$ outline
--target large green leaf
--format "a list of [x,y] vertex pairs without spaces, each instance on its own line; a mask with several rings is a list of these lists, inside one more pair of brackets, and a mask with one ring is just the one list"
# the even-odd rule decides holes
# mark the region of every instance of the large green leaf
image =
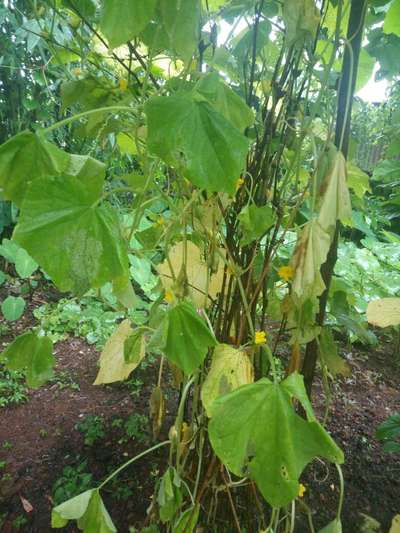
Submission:
[[1,304],[1,310],[6,320],[13,321],[18,320],[22,315],[24,311],[25,307],[25,300],[21,297],[8,296]]
[[52,514],[51,524],[53,528],[62,528],[66,526],[70,520],[77,520],[78,527],[85,533],[116,533],[116,529],[104,505],[99,492],[96,488],[82,493],[54,508]]
[[299,476],[306,465],[318,455],[336,463],[343,463],[343,454],[325,430],[314,418],[306,420],[297,415],[292,400],[292,395],[304,402],[307,397],[302,380],[296,375],[278,384],[264,378],[253,384],[245,385],[228,394],[217,399],[212,405],[212,416],[209,426],[210,440],[217,455],[232,472],[238,476],[249,475],[256,483],[264,497],[272,507],[284,507],[299,494]]
[[193,306],[188,302],[182,302],[171,308],[168,314],[168,321],[165,353],[167,357],[187,374],[191,374],[203,361],[207,353],[208,348],[217,344],[216,340],[205,323],[200,317]]
[[103,9],[100,22],[100,28],[107,38],[111,48],[117,47],[131,40],[141,32],[146,26],[152,17],[156,4],[156,0],[119,0],[103,0]]
[[383,31],[388,34],[392,33],[400,37],[400,0],[394,0],[390,6],[388,11],[386,14],[384,23],[383,27]]
[[198,81],[195,87],[195,91],[200,94],[220,113],[238,129],[242,131],[253,124],[254,120],[254,114],[241,97],[234,92],[222,79],[217,73],[212,72],[207,74]]
[[195,50],[199,41],[200,23],[200,0],[159,0],[159,8],[162,18],[163,27],[168,35],[170,42],[170,48],[176,52],[179,56],[186,60],[190,58]]
[[49,275],[62,291],[72,290],[78,294],[83,294],[91,287],[100,287],[108,281],[127,275],[128,263],[125,245],[122,239],[116,214],[109,204],[99,205],[100,197],[77,178],[43,178],[35,180],[31,185],[24,199],[18,224],[14,232],[14,239],[21,244]]
[[220,114],[213,109],[210,104],[204,101],[196,101],[192,94],[181,94],[172,96],[151,98],[146,105],[146,111],[148,122],[148,146],[151,151],[163,159],[166,163],[183,169],[186,177],[199,187],[211,191],[219,191],[234,194],[237,180],[244,167],[248,146],[248,140]]
[[29,182],[37,178],[47,176],[58,175],[67,169],[69,162],[69,155],[52,144],[31,132],[25,131],[15,136],[10,139],[0,147],[0,181],[1,193],[4,198],[11,200],[19,206],[20,206]]
[[48,380],[52,375],[55,360],[52,354],[52,341],[47,337],[40,337],[33,333],[24,333],[15,339],[0,355],[0,360],[3,361],[8,369],[24,371],[26,375],[27,384],[31,387],[35,388],[40,386]]

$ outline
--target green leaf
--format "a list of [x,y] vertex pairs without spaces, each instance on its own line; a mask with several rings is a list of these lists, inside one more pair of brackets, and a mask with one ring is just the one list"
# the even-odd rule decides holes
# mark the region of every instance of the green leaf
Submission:
[[[298,496],[299,486],[299,477],[305,466],[317,456],[323,457],[333,462],[343,463],[343,454],[325,430],[315,419],[307,421],[296,414],[292,401],[292,395],[299,398],[304,398],[306,394],[302,380],[297,383],[290,381],[290,392],[286,389],[285,381],[278,385],[264,378],[253,384],[245,385],[226,395],[215,400],[212,406],[212,417],[209,424],[209,432],[211,443],[217,455],[236,476],[248,475],[254,480],[267,502],[273,507],[282,507]],[[266,421],[261,425],[260,420]]]
[[175,51],[178,56],[185,60],[189,60],[196,48],[199,40],[200,20],[200,0],[160,0],[159,4],[159,8],[162,18],[163,27],[168,35],[170,42],[170,48]]
[[222,79],[217,73],[211,72],[202,77],[197,83],[195,87],[195,91],[200,94],[221,114],[235,126],[238,130],[243,131],[254,123],[254,116],[252,111],[247,105],[242,98],[235,93]]
[[371,192],[369,181],[369,176],[353,163],[349,162],[347,164],[347,181],[348,187],[352,189],[358,198],[362,199],[366,192]]
[[214,400],[220,396],[228,393],[242,385],[247,384],[252,382],[254,378],[253,373],[253,367],[249,357],[246,353],[226,344],[219,344],[215,349],[213,355],[210,369],[204,382],[201,391],[201,398],[208,417],[211,413],[211,406]]
[[89,18],[94,16],[96,11],[96,7],[92,0],[62,0],[62,5],[70,9],[79,15],[85,18]]
[[38,265],[31,257],[24,248],[19,248],[15,260],[15,267],[18,275],[22,278],[27,278],[31,276],[37,269]]
[[137,154],[137,150],[135,141],[131,136],[126,133],[122,132],[119,132],[116,137],[118,146],[122,154],[128,154],[133,155]]
[[[106,384],[127,379],[131,373],[139,364],[145,354],[144,349],[144,339],[140,338],[140,343],[137,350],[134,351],[135,346],[132,346],[132,339],[125,348],[126,341],[132,336],[133,332],[131,326],[130,320],[126,319],[120,323],[106,343],[100,356],[100,368],[97,376],[94,385]],[[131,359],[128,363],[127,359]]]
[[133,2],[130,0],[104,0],[103,5],[103,9],[100,22],[100,28],[106,37],[111,48],[117,47],[131,40],[142,31],[143,31],[153,15],[156,4],[156,0],[136,0]]
[[2,285],[5,281],[7,278],[6,274],[2,271],[0,269],[0,285]]
[[347,377],[351,374],[351,370],[348,364],[338,353],[337,346],[334,340],[331,329],[325,326],[321,331],[319,339],[319,353],[322,360],[328,368],[330,372],[335,378],[337,374]]
[[191,374],[204,360],[209,348],[217,344],[216,340],[205,323],[197,313],[193,305],[188,302],[181,302],[169,310],[168,315],[168,325],[165,352],[167,357],[187,374]]
[[62,291],[71,290],[78,294],[83,294],[91,287],[100,287],[107,282],[119,277],[128,275],[128,262],[125,244],[122,239],[116,212],[107,204],[99,205],[99,196],[83,184],[78,178],[44,178],[35,180],[31,185],[25,197],[17,227],[14,232],[14,239],[21,244],[48,274]]
[[376,61],[363,47],[360,51],[359,63],[358,65],[356,85],[355,92],[357,92],[363,88],[368,82],[372,77]]
[[67,168],[70,156],[52,144],[33,133],[26,131],[16,135],[0,146],[0,186],[2,190],[2,194],[5,199],[11,200],[20,207],[29,183],[33,180],[41,177],[59,175]]
[[394,0],[390,6],[386,14],[383,27],[383,31],[387,34],[392,33],[400,37],[400,0]]
[[258,206],[252,204],[244,207],[238,216],[238,218],[242,235],[241,241],[242,245],[247,245],[255,240],[260,238],[273,226],[275,219],[274,211],[270,205]]
[[15,262],[20,246],[15,242],[6,238],[4,238],[0,246],[0,255],[4,257],[7,261],[11,263],[15,263]]
[[116,533],[117,531],[104,505],[99,492],[96,488],[85,492],[63,503],[52,510],[52,515],[51,524],[53,528],[60,528],[65,527],[70,520],[77,520],[78,528],[85,533]]
[[159,506],[160,518],[163,523],[165,523],[171,520],[182,504],[182,495],[180,490],[181,480],[174,467],[169,467],[161,479],[160,486],[158,491],[157,500]]
[[24,311],[26,305],[24,299],[20,297],[9,296],[1,303],[1,309],[4,316],[6,320],[13,321],[18,320],[22,315]]
[[180,516],[175,524],[172,529],[172,533],[193,533],[198,521],[200,509],[200,506],[197,502],[197,504],[189,508],[185,511]]
[[396,413],[391,416],[379,425],[376,431],[376,438],[381,441],[389,439],[394,439],[400,437],[400,413]]
[[35,388],[39,387],[49,379],[50,379],[53,373],[53,368],[55,360],[52,354],[52,341],[47,337],[40,337],[33,333],[24,333],[15,339],[0,355],[0,360],[4,361],[7,368],[11,370],[25,371],[28,386]]
[[342,527],[340,519],[339,520],[338,518],[329,523],[329,524],[319,531],[319,533],[342,533]]
[[145,106],[148,122],[148,144],[149,150],[157,155],[168,164],[183,169],[185,176],[196,185],[211,192],[226,192],[234,195],[237,180],[244,167],[248,148],[248,140],[205,101],[197,101],[190,95],[181,95],[151,98]]
[[132,333],[129,337],[125,339],[124,346],[124,359],[126,364],[134,364],[137,366],[144,357],[145,355],[145,340],[144,335],[142,329],[138,329]]

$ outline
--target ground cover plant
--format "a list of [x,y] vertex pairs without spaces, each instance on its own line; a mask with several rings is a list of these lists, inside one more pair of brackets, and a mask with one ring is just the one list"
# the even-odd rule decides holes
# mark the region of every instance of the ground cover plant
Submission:
[[[1,59],[5,69],[24,71],[18,117],[9,102],[14,93],[8,79],[0,85],[4,130],[0,149],[2,322],[6,325],[0,382],[3,406],[28,400],[22,376],[30,389],[53,391],[54,398],[72,397],[79,409],[72,439],[80,440],[87,457],[64,455],[65,464],[52,486],[50,529],[77,527],[85,532],[117,532],[116,520],[108,509],[111,495],[117,502],[140,497],[142,481],[134,476],[149,463],[144,489],[151,494],[140,524],[120,521],[118,530],[162,531],[341,532],[360,526],[342,520],[346,486],[342,468],[347,450],[326,427],[330,418],[344,412],[340,399],[335,406],[337,379],[353,379],[350,364],[337,347],[359,344],[376,349],[381,338],[398,341],[387,368],[397,368],[400,315],[399,231],[397,217],[399,173],[397,59],[400,48],[400,0],[201,0],[66,0],[29,2],[9,0],[0,9],[0,24],[8,41]],[[392,82],[387,105],[381,113],[366,109],[354,96],[374,72]],[[323,464],[332,480],[330,494],[306,504],[307,480],[318,464]],[[385,453],[398,454],[398,413],[376,428]],[[379,162],[364,164],[362,149],[372,142],[371,123],[381,134]],[[111,423],[87,401],[89,375],[105,410],[113,417]],[[149,404],[148,417],[141,412],[117,414],[113,398],[122,406],[141,401]],[[85,375],[55,366],[73,353]],[[39,430],[39,439],[67,439],[55,428]],[[85,366],[97,347],[101,351],[95,376]],[[96,455],[100,468],[92,475],[89,462]],[[22,507],[29,516],[34,507],[21,496]],[[332,496],[329,515],[323,512],[323,500]],[[14,336],[6,328],[15,323]],[[319,400],[311,404],[315,388]]]

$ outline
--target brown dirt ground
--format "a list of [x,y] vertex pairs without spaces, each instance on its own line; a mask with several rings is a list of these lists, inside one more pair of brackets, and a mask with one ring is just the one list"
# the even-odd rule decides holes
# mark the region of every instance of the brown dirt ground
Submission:
[[[56,371],[66,370],[80,386],[80,390],[61,389],[54,383],[29,392],[29,401],[24,404],[0,409],[0,460],[7,461],[6,473],[12,478],[0,483],[0,514],[6,517],[1,532],[6,533],[17,531],[11,524],[19,516],[26,516],[27,522],[19,531],[34,533],[50,533],[50,513],[52,505],[52,487],[66,464],[75,464],[78,456],[86,459],[95,480],[103,480],[106,474],[126,459],[143,450],[148,445],[135,441],[119,444],[117,430],[111,430],[100,446],[84,446],[82,435],[74,428],[77,421],[89,414],[103,415],[107,421],[134,413],[147,414],[151,387],[155,383],[157,369],[151,366],[138,372],[143,384],[139,395],[131,396],[125,386],[110,386],[96,387],[92,386],[97,370],[97,350],[80,339],[72,338],[57,344],[55,352],[57,363]],[[343,468],[345,480],[346,494],[343,515],[344,533],[361,533],[360,512],[372,516],[383,525],[382,533],[388,532],[392,517],[400,511],[400,457],[383,453],[380,444],[374,438],[375,428],[389,415],[400,409],[400,372],[391,353],[392,347],[383,343],[376,351],[342,348],[352,368],[351,378],[338,380],[334,385],[333,401],[328,424],[328,430],[345,451],[346,462]],[[139,526],[145,520],[157,473],[165,463],[165,454],[161,451],[153,454],[130,469],[122,478],[131,487],[132,493],[126,501],[118,501],[105,494],[106,504],[119,531],[128,532],[128,525]],[[313,518],[317,529],[325,525],[334,517],[339,492],[337,472],[323,462],[315,462],[304,472],[303,483],[308,487],[303,501],[313,509]],[[17,322],[13,336],[33,323],[32,308],[42,302],[40,296],[35,296],[22,320]],[[318,413],[323,413],[321,381],[316,380],[314,404]],[[24,511],[20,497],[28,500],[34,509],[28,514]],[[307,531],[301,518],[295,532]],[[3,449],[3,442],[11,442],[12,449]],[[1,340],[4,345],[12,338],[8,336]],[[66,531],[76,531],[72,525]]]

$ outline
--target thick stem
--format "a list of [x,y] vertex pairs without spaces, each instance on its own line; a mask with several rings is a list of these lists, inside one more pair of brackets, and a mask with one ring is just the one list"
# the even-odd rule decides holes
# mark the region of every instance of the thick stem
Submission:
[[[367,4],[367,0],[352,0],[347,33],[347,45],[345,51],[341,79],[339,88],[335,140],[335,144],[342,152],[347,158],[349,144],[352,104],[355,88],[362,37]],[[326,287],[319,300],[319,311],[316,319],[317,325],[323,325],[324,321],[330,285],[336,262],[339,236],[339,224],[338,224],[328,253],[326,262],[321,266],[321,274]],[[317,342],[313,340],[307,344],[302,371],[307,392],[311,396],[312,387],[318,354]]]

